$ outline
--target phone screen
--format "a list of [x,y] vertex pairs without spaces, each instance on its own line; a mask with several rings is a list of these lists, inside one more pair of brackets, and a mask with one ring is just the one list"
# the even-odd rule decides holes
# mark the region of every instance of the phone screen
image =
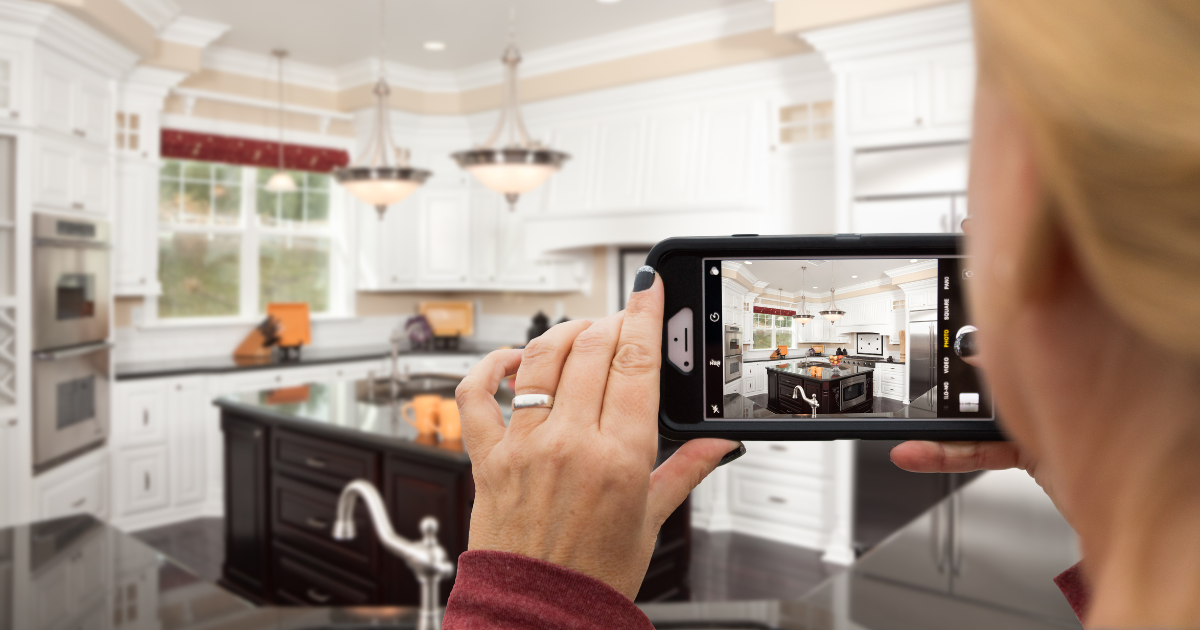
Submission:
[[966,288],[973,275],[967,257],[933,258],[835,258],[819,260],[764,258],[704,260],[704,351],[705,417],[710,420],[899,419],[995,419],[991,399],[975,362],[975,331],[966,312]]

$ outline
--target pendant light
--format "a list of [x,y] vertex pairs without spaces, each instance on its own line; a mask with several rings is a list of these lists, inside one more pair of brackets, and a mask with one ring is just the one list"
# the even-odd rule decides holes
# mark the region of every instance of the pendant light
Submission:
[[[503,105],[496,126],[486,141],[474,149],[453,153],[452,156],[461,167],[469,172],[485,186],[504,195],[512,211],[521,194],[534,190],[555,173],[570,156],[566,153],[548,148],[530,138],[519,109],[518,76],[517,67],[521,61],[521,56],[515,44],[515,3],[510,5],[508,44],[501,59],[505,68]],[[506,136],[504,145],[499,148],[495,146]]]
[[278,170],[269,179],[265,186],[266,190],[273,192],[291,192],[297,189],[296,183],[290,174],[284,170],[284,119],[283,68],[284,60],[288,52],[282,49],[274,49],[271,54],[277,58],[278,72]]
[[845,312],[837,308],[835,293],[835,289],[833,286],[833,264],[831,260],[831,307],[827,310],[820,311],[820,314],[833,324],[840,319],[845,313]]
[[404,200],[423,184],[430,175],[431,171],[410,167],[410,151],[398,148],[392,139],[388,103],[390,89],[385,78],[384,48],[386,24],[384,6],[384,0],[379,1],[380,18],[379,53],[379,78],[373,90],[376,98],[374,128],[364,149],[350,166],[336,170],[334,174],[338,182],[360,200],[375,207],[381,221],[388,206]]
[[799,308],[797,312],[796,319],[800,321],[801,325],[803,326],[813,319],[813,315],[808,312],[807,309],[806,296],[802,287],[806,285],[806,267],[802,265],[802,283],[801,290],[802,300]]

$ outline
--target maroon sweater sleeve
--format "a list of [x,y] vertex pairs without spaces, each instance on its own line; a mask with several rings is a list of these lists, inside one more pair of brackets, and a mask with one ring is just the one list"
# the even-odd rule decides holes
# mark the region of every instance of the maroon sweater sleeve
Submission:
[[1083,623],[1090,601],[1090,590],[1082,570],[1082,563],[1077,563],[1054,578],[1055,584],[1059,587],[1081,623]]
[[516,554],[494,551],[467,551],[459,557],[454,587],[449,597],[443,622],[445,630],[489,630],[527,628],[565,628],[586,630],[611,628],[653,630],[653,626],[645,615],[633,602],[604,582],[558,565]]

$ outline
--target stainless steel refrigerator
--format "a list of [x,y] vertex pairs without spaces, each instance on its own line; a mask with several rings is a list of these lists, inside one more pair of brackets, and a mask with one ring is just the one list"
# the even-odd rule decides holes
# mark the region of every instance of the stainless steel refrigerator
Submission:
[[909,400],[912,406],[935,412],[935,396],[923,396],[936,385],[937,355],[937,311],[933,310],[911,311],[908,328],[909,350],[907,361],[909,380]]

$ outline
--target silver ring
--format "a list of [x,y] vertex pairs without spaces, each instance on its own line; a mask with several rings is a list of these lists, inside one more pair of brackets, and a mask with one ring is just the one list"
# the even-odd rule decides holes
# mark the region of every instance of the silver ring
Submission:
[[514,396],[512,400],[512,410],[532,408],[553,408],[554,397],[549,395],[541,394],[524,394]]

